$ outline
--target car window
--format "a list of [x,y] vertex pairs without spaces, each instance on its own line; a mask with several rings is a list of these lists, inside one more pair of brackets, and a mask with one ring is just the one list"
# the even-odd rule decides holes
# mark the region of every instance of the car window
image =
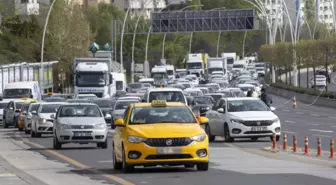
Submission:
[[130,125],[141,124],[151,124],[172,123],[197,123],[193,113],[187,107],[181,106],[174,106],[170,107],[137,107],[132,109],[132,113],[131,114],[129,123]]
[[97,105],[64,105],[60,111],[61,111],[59,117],[102,117],[101,111]]
[[58,108],[62,105],[58,104],[44,104],[46,105],[42,105],[42,107],[40,111],[40,113],[56,113]]
[[214,104],[212,108],[212,110],[217,110],[219,108],[221,101],[221,99],[218,99]]
[[269,107],[266,105],[260,100],[230,100],[228,103],[228,112],[239,112],[256,111],[270,111]]
[[140,101],[117,101],[115,105],[114,111],[115,110],[126,109],[130,104],[134,103],[138,103]]

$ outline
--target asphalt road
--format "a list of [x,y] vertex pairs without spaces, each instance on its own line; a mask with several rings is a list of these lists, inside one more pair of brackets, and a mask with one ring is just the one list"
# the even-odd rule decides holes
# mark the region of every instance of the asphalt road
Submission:
[[[336,92],[336,72],[333,72],[331,75],[331,81],[328,85],[328,91],[332,92]],[[307,87],[307,72],[303,71],[301,71],[300,80],[300,86],[303,87]],[[312,71],[308,73],[309,77],[309,81],[312,76],[313,78],[313,73]],[[310,81],[309,84],[309,88],[311,88],[310,85]]]

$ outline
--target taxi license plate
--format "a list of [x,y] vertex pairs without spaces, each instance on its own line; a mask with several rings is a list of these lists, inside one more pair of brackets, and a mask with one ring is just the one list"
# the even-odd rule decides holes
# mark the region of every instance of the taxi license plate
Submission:
[[163,148],[157,148],[157,154],[180,154],[182,153],[182,149],[180,148],[174,148],[167,147]]
[[91,133],[81,132],[77,132],[73,134],[75,135],[74,136],[80,137],[83,136],[91,136]]
[[251,131],[267,131],[267,127],[253,127],[252,126]]

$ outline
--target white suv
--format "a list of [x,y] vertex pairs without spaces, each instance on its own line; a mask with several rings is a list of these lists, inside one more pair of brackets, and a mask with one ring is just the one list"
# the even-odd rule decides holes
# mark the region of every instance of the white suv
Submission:
[[186,104],[187,106],[188,104],[187,100],[182,90],[181,89],[173,88],[150,88],[152,89],[148,89],[146,93],[144,94],[142,102],[151,102],[154,100],[165,100],[168,102],[181,102]]

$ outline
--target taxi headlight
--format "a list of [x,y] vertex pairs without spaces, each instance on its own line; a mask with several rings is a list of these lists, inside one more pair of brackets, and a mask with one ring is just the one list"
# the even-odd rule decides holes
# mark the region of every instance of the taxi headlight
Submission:
[[190,138],[190,139],[194,141],[201,142],[205,140],[206,136],[206,134],[202,134],[200,135],[194,136]]
[[100,124],[96,124],[95,127],[94,125],[95,129],[106,129],[106,124],[104,123]]
[[146,141],[146,139],[141,137],[133,136],[128,136],[128,141],[131,143],[140,143]]
[[65,124],[60,124],[60,129],[62,130],[71,129],[71,125]]
[[231,119],[231,121],[232,123],[241,124],[245,121],[237,119],[236,119]]

